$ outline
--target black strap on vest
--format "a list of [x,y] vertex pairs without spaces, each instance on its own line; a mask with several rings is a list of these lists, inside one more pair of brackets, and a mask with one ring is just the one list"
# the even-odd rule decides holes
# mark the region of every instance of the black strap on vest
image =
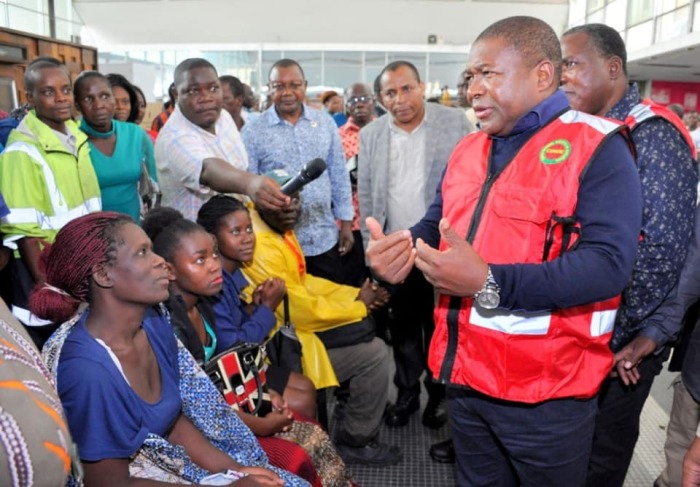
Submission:
[[581,233],[580,226],[577,222],[574,216],[559,216],[553,212],[547,224],[545,241],[542,260],[544,263],[548,260],[550,251],[555,239],[556,232],[560,229],[561,233],[561,250],[560,255],[568,251],[575,249],[578,244],[579,238]]

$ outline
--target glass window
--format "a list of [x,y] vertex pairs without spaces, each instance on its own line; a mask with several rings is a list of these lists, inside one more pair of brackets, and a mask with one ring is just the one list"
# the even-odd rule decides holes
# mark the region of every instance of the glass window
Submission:
[[348,88],[355,82],[367,82],[363,77],[362,51],[325,51],[324,56],[324,69],[325,67],[324,80],[326,85],[344,89]]
[[262,54],[262,81],[261,79],[263,85],[267,84],[268,77],[269,71],[273,63],[285,57],[281,51],[263,51]]
[[596,10],[601,9],[603,8],[605,4],[605,0],[588,0],[587,4],[586,11],[588,14],[592,13]]
[[630,28],[627,30],[626,45],[629,51],[635,51],[643,48],[648,47],[652,44],[654,29],[654,21],[649,21]]
[[689,0],[659,0],[659,9],[658,13],[665,13],[687,5],[689,5]]
[[654,9],[654,0],[628,0],[627,17],[627,25],[632,26],[648,20],[652,18]]
[[605,23],[618,31],[624,30],[626,26],[625,23],[627,3],[626,0],[613,0],[605,6]]
[[46,36],[50,36],[49,22],[49,18],[46,13],[46,8],[42,8],[43,1],[33,1],[25,3],[21,6],[17,6],[10,4],[7,5],[7,9],[9,25],[12,29],[23,31],[39,35]]
[[689,11],[689,7],[683,7],[670,12],[657,18],[657,24],[655,41],[659,42],[670,39],[680,37],[688,32]]
[[595,11],[588,15],[587,18],[587,23],[605,23],[605,12],[604,8],[599,10]]
[[468,54],[466,53],[430,53],[429,62],[428,79],[426,79],[426,87],[430,84],[431,88],[431,92],[439,94],[442,87],[447,85],[456,92],[458,79],[462,71],[464,71]]
[[569,27],[571,27],[585,23],[586,13],[586,0],[570,0],[569,5]]

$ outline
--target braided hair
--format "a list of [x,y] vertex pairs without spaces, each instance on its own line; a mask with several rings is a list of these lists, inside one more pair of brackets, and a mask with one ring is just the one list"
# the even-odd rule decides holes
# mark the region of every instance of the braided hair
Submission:
[[221,225],[223,218],[229,214],[238,211],[244,211],[248,213],[246,206],[239,199],[224,195],[215,195],[200,208],[197,218],[197,223],[202,226],[205,230],[211,234],[216,235]]
[[36,316],[57,323],[65,321],[75,313],[81,303],[90,302],[91,277],[96,266],[111,264],[115,261],[117,250],[125,242],[120,236],[120,230],[123,225],[135,222],[129,216],[114,212],[97,212],[77,218],[64,226],[57,234],[54,243],[46,247],[41,256],[39,264],[46,277],[46,281],[36,285],[30,296],[29,307]]

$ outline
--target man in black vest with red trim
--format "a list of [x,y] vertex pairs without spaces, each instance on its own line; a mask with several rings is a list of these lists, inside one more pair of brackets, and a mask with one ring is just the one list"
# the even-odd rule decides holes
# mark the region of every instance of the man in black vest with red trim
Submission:
[[677,282],[685,258],[693,227],[697,182],[694,144],[681,119],[667,108],[641,97],[636,83],[629,83],[626,67],[626,50],[623,40],[615,29],[602,24],[589,24],[571,29],[564,34],[561,41],[563,54],[562,88],[574,109],[624,122],[630,127],[642,189],[643,207],[642,227],[632,276],[622,294],[622,303],[618,311],[610,346],[615,355],[615,365],[612,376],[604,382],[601,392],[587,485],[598,487],[623,485],[639,433],[639,418],[653,381],[668,356],[668,344],[673,342],[679,330],[680,322],[669,322],[658,310]]

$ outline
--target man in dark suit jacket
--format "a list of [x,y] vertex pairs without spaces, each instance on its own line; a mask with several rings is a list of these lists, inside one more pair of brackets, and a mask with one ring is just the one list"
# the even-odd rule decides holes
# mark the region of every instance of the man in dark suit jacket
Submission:
[[[374,216],[387,232],[412,226],[421,218],[432,201],[440,178],[454,147],[461,138],[474,129],[461,110],[424,102],[425,87],[415,66],[405,61],[395,61],[385,67],[379,77],[381,102],[389,112],[361,130],[358,160],[358,191],[361,217]],[[389,324],[396,368],[394,382],[398,389],[397,402],[389,408],[385,420],[389,426],[402,426],[408,423],[411,414],[419,409],[420,377],[426,368],[427,349],[433,330],[434,290],[418,270],[414,270],[405,281],[394,289],[390,304],[394,318]],[[435,384],[428,375],[426,381],[429,398],[422,422],[428,427],[437,428],[444,424],[446,417],[439,407],[444,394],[444,387]],[[363,240],[366,244],[370,236],[361,218]]]

